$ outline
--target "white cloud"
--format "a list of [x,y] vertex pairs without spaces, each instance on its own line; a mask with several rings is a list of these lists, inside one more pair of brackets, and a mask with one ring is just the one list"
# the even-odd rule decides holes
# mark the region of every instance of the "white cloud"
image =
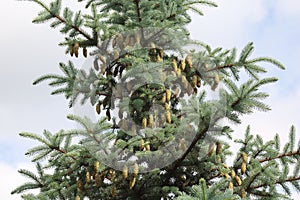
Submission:
[[192,36],[197,39],[211,44],[217,46],[221,45],[227,47],[227,48],[235,46],[243,45],[248,42],[249,35],[249,31],[251,27],[265,19],[267,15],[267,8],[261,0],[245,1],[229,0],[227,1],[216,1],[218,5],[218,8],[203,8],[205,16],[203,17],[192,14],[193,20],[189,27],[192,33]]
[[29,170],[34,172],[36,168],[32,165],[27,163],[20,163],[16,165],[18,166],[13,166],[7,163],[1,162],[0,163],[1,178],[0,185],[0,189],[1,187],[0,193],[1,199],[17,200],[21,199],[20,195],[17,194],[13,195],[10,194],[12,190],[19,186],[23,183],[28,181],[29,180],[17,173],[17,170],[21,168]]
[[300,16],[300,1],[294,0],[277,0],[276,3],[276,10],[274,11],[278,12],[279,15],[283,15],[285,17],[293,17]]
[[60,34],[58,30],[51,29],[48,24],[42,25],[35,25],[30,22],[41,9],[35,3],[26,1],[0,1],[0,18],[5,20],[0,20],[0,26],[3,27],[0,40],[1,46],[0,50],[1,60],[0,89],[1,93],[0,106],[1,133],[0,140],[8,140],[8,138],[17,137],[17,134],[22,131],[27,131],[39,133],[45,128],[55,131],[62,128],[73,128],[72,123],[65,116],[73,111],[68,109],[67,102],[63,96],[55,97],[49,95],[53,89],[49,87],[45,83],[38,86],[33,86],[32,82],[41,75],[48,73],[61,73],[57,63],[71,59],[64,54],[64,48],[59,47],[58,43],[62,40],[64,36]]

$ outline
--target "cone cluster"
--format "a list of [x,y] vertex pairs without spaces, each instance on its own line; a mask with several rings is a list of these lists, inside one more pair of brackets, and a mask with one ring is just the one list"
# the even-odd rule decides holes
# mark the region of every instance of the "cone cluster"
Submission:
[[[75,56],[77,59],[79,55],[79,50],[80,46],[78,42],[76,41],[73,45],[69,46],[69,52],[72,58],[75,54]],[[88,55],[87,49],[88,48],[84,47],[82,49],[83,56],[86,58]]]

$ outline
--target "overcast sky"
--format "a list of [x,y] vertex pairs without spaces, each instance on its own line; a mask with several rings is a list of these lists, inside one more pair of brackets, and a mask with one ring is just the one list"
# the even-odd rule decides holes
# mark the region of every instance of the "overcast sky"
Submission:
[[[40,133],[45,129],[52,131],[74,128],[74,124],[66,119],[66,115],[73,111],[67,110],[67,103],[62,96],[50,96],[51,89],[45,83],[38,86],[32,86],[33,80],[45,73],[58,73],[58,62],[66,62],[69,58],[65,56],[63,48],[58,47],[57,43],[63,40],[63,36],[59,34],[57,30],[51,30],[47,24],[35,25],[30,22],[41,8],[30,2],[23,2],[10,0],[0,1],[0,25],[1,29],[0,46],[1,67],[0,80],[0,89],[1,93],[0,104],[0,169],[1,173],[0,192],[1,199],[19,199],[19,196],[9,196],[10,191],[24,180],[17,172],[20,167],[31,168],[30,160],[23,156],[25,151],[33,145],[29,141],[19,137],[18,132],[25,131]],[[236,128],[235,136],[244,134],[245,127],[250,123],[253,134],[260,134],[266,139],[272,139],[276,132],[280,134],[282,138],[286,138],[291,125],[295,125],[296,129],[300,129],[300,80],[299,78],[300,72],[299,60],[300,56],[300,1],[294,0],[228,0],[224,1],[218,0],[219,7],[205,9],[205,17],[193,16],[193,21],[189,28],[194,39],[201,40],[215,47],[221,46],[227,48],[236,47],[240,49],[250,41],[254,42],[256,49],[254,55],[274,57],[283,63],[287,69],[283,71],[270,65],[264,65],[269,71],[268,76],[275,76],[280,79],[277,83],[264,87],[264,90],[270,93],[270,97],[266,102],[272,107],[272,111],[265,113],[258,112],[243,118],[243,123]],[[79,67],[83,64],[83,59],[79,59],[77,63]],[[299,139],[300,130],[296,134]],[[67,4],[74,1],[66,0]],[[297,198],[296,193],[293,198]]]

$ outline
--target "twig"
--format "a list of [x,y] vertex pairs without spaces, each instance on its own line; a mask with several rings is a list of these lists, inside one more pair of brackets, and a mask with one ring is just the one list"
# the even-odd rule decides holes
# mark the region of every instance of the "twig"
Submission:
[[219,70],[226,68],[229,68],[234,66],[234,64],[227,64],[229,65],[218,66],[214,68],[210,69],[208,69],[204,72],[209,72]]
[[[275,184],[279,184],[285,182],[291,182],[298,181],[300,180],[300,176],[296,177],[291,177],[284,180],[279,180],[275,182]],[[269,183],[266,183],[262,184],[251,187],[251,189],[255,189],[267,186],[269,185]]]
[[201,131],[194,139],[192,142],[189,147],[180,158],[175,161],[172,167],[172,170],[170,171],[174,171],[179,165],[187,156],[193,149],[194,147],[197,143],[204,135],[208,130],[208,127],[207,127]]
[[[50,147],[52,149],[60,152],[64,154],[68,154],[67,153],[65,150],[61,149],[58,147],[52,147],[54,146]],[[68,156],[70,157],[74,160],[77,160],[74,156],[70,155]]]
[[[136,6],[138,19],[140,23],[142,21],[140,9],[140,4],[139,6],[140,0],[134,0]],[[145,38],[144,35],[144,30],[142,26],[141,27],[141,34],[142,40],[143,42]]]
[[280,159],[284,157],[289,157],[297,155],[299,155],[300,153],[299,151],[292,151],[290,152],[285,154],[281,154],[275,157],[269,157],[258,161],[261,163],[266,162],[271,160]]

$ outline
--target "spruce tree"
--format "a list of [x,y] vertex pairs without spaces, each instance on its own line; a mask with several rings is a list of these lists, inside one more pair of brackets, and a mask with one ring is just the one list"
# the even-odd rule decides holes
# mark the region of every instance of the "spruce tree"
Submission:
[[[290,141],[282,147],[278,135],[272,140],[265,142],[261,136],[250,134],[250,126],[245,132],[244,139],[235,140],[231,137],[233,124],[239,124],[241,116],[257,111],[267,111],[271,108],[262,101],[269,95],[261,90],[262,86],[276,82],[277,78],[260,78],[267,71],[261,63],[268,62],[284,70],[282,63],[268,57],[252,58],[251,54],[254,49],[253,43],[249,43],[239,52],[235,49],[213,48],[202,42],[192,40],[186,27],[191,22],[190,11],[203,15],[201,6],[218,6],[213,2],[200,0],[77,0],[86,4],[83,10],[75,13],[68,7],[62,8],[62,0],[56,0],[47,5],[39,0],[30,0],[42,6],[42,10],[32,23],[43,23],[51,21],[51,28],[59,28],[65,39],[58,44],[66,48],[66,53],[70,58],[69,63],[58,63],[63,74],[46,74],[34,81],[34,85],[47,80],[53,89],[52,95],[63,94],[69,103],[70,108],[84,104],[90,106],[98,117],[96,121],[89,116],[82,116],[78,113],[67,115],[68,118],[81,126],[73,130],[62,130],[56,133],[46,130],[41,134],[22,132],[20,136],[37,141],[37,145],[26,152],[36,164],[37,174],[21,168],[18,172],[29,178],[30,182],[25,183],[14,190],[12,194],[25,192],[39,188],[39,194],[24,193],[21,198],[30,200],[51,199],[97,199],[282,199],[289,199],[292,186],[299,192],[300,144],[295,144],[295,130],[292,126],[289,135]],[[88,70],[75,67],[73,60],[82,56],[93,61]],[[242,72],[248,72],[248,80],[239,80]],[[240,149],[233,151],[229,147],[234,143],[239,143]],[[208,97],[210,93],[217,94],[217,98]]]

